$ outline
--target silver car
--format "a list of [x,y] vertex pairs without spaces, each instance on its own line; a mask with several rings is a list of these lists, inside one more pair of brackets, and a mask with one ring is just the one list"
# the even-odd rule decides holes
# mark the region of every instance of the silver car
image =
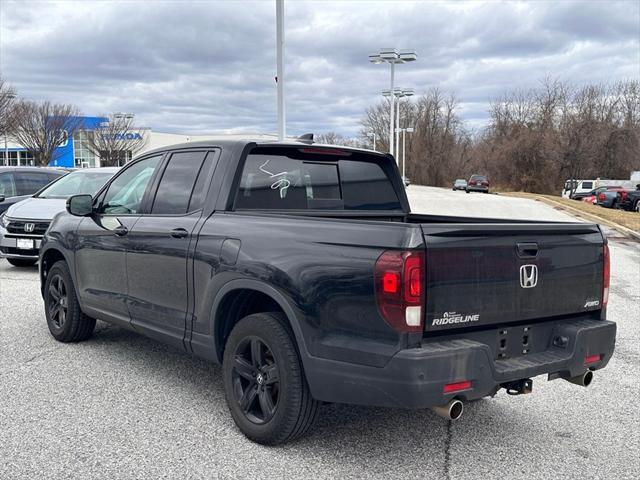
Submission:
[[22,267],[30,266],[36,263],[41,240],[51,221],[55,215],[65,210],[67,198],[73,195],[84,194],[94,195],[120,168],[114,167],[79,170],[72,172],[47,186],[33,196],[12,205],[0,217],[0,257],[5,257],[12,265]]

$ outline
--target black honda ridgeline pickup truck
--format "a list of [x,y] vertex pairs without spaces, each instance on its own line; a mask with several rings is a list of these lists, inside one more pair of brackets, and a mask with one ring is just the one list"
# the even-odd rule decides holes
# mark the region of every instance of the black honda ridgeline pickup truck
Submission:
[[263,444],[280,444],[300,436],[310,429],[323,402],[431,409],[451,420],[461,416],[464,402],[495,394],[502,387],[512,394],[530,393],[534,376],[544,374],[586,387],[596,371],[608,364],[614,349],[616,324],[605,320],[609,285],[609,247],[598,226],[590,224],[500,220],[412,214],[394,157],[372,151],[316,145],[309,142],[272,143],[229,140],[178,145],[148,153],[125,166],[94,198],[84,195],[69,198],[66,212],[56,216],[44,238],[40,254],[40,276],[50,334],[63,343],[89,339],[97,319],[122,326],[221,364],[228,407],[238,427],[248,438]]

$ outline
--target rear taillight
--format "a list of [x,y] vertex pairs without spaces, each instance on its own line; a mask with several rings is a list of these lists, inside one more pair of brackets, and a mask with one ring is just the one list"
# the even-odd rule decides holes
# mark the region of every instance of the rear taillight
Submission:
[[375,288],[377,301],[380,312],[387,323],[396,330],[404,332],[419,332],[423,330],[422,309],[424,293],[424,253],[420,251],[385,251],[377,260],[375,266]]
[[602,192],[599,196],[600,201],[604,201],[605,199],[605,194],[603,193]]
[[603,284],[602,303],[602,307],[605,308],[608,303],[610,283],[610,255],[609,248],[606,243],[603,248]]
[[476,181],[473,180],[468,183],[471,185],[476,185]]
[[623,192],[620,192],[622,202],[623,200],[624,202],[627,198],[627,193],[626,191],[621,191]]

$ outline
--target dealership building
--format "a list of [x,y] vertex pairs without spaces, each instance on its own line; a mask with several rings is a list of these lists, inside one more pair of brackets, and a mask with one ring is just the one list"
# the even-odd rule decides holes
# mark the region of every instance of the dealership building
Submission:
[[[57,148],[49,165],[68,168],[91,168],[100,166],[100,158],[93,153],[87,146],[87,139],[89,134],[109,119],[102,117],[90,117],[80,117],[80,127],[62,145]],[[140,135],[144,140],[144,146],[137,152],[124,152],[124,158],[127,160],[131,159],[133,153],[138,155],[144,152],[174,144],[214,138],[210,135],[187,135],[158,132],[153,131],[149,128],[139,128],[133,133],[127,133],[127,135]],[[9,138],[3,138],[0,147],[0,166],[28,166],[34,164],[34,158],[24,147],[14,142]]]

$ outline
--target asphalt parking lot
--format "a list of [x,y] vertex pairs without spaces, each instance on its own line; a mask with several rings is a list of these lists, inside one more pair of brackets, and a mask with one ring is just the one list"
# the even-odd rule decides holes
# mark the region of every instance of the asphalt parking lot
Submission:
[[[54,341],[47,331],[35,268],[17,269],[0,259],[0,479],[65,478],[321,478],[550,479],[637,479],[640,465],[640,244],[611,234],[612,279],[609,318],[618,322],[617,350],[607,369],[597,372],[593,385],[587,389],[559,380],[548,383],[544,377],[535,378],[533,395],[510,397],[502,391],[496,397],[469,404],[459,422],[447,422],[429,411],[409,411],[334,405],[324,406],[319,424],[309,436],[285,447],[269,448],[250,443],[236,429],[225,405],[220,368],[122,329],[100,323],[93,338],[81,344],[61,344]],[[514,218],[573,219],[539,202],[411,186],[409,192],[414,212]]]

